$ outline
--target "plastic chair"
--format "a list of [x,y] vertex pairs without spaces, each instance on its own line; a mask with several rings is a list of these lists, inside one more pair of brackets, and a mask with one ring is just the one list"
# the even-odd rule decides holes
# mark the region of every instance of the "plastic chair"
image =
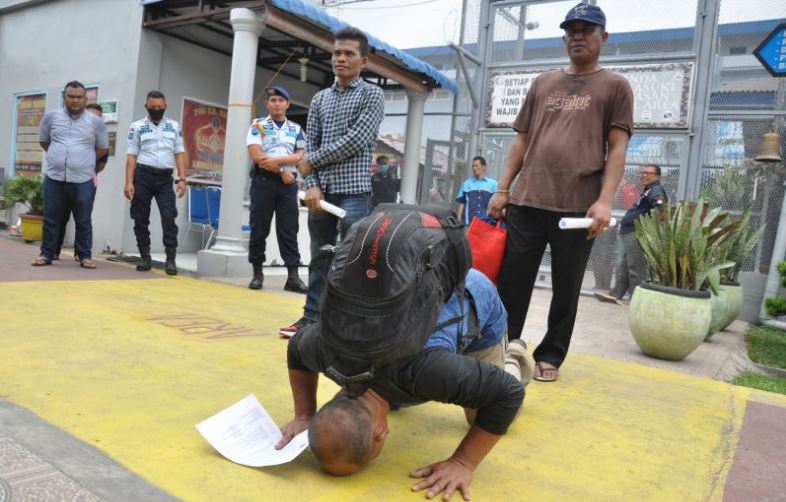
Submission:
[[[193,230],[194,225],[200,225],[202,233],[201,245],[200,249],[205,249],[205,242],[204,237],[206,228],[211,228],[210,238],[213,232],[210,215],[208,201],[208,189],[214,187],[202,187],[188,186],[188,226],[186,232],[186,237]],[[208,243],[211,241],[209,237]]]

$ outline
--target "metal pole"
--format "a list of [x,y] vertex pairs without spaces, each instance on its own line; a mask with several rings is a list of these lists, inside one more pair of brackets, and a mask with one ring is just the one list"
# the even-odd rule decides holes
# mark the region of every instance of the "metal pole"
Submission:
[[703,162],[704,144],[709,133],[707,125],[707,117],[712,86],[712,69],[714,50],[716,46],[718,21],[720,8],[720,0],[702,0],[697,6],[696,29],[694,41],[696,48],[696,61],[694,87],[693,112],[690,127],[690,136],[688,160],[685,173],[684,194],[688,198],[698,195],[700,187],[700,178]]
[[417,200],[417,183],[423,120],[423,115],[427,94],[407,91],[408,103],[408,109],[406,126],[404,155],[403,162],[404,166],[402,171],[400,195],[403,202],[409,204],[414,204]]

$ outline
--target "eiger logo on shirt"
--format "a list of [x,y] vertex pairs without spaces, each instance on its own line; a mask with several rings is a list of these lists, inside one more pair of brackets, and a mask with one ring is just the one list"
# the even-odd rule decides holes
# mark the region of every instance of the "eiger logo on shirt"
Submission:
[[589,107],[592,97],[588,94],[581,95],[575,94],[569,95],[562,93],[553,93],[547,97],[545,105],[548,110],[561,110],[568,111],[579,110],[579,111],[587,109]]

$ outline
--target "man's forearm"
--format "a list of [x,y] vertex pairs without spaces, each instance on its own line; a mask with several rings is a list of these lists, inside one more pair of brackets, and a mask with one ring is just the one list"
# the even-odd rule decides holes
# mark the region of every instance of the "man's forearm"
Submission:
[[134,174],[136,165],[136,160],[137,160],[136,156],[128,155],[127,157],[125,183],[129,184],[133,183]]
[[627,147],[629,139],[627,133],[619,129],[615,128],[610,132],[609,139],[609,150],[604,168],[601,193],[598,200],[612,205],[619,184],[624,174]]
[[473,471],[494,447],[501,437],[500,435],[491,434],[477,426],[472,426],[469,430],[452,456],[451,459],[463,465]]
[[186,174],[185,162],[184,153],[176,153],[175,156],[175,160],[177,171],[177,175],[178,179],[185,180]]
[[312,417],[316,412],[316,399],[318,379],[319,373],[290,369],[289,372],[289,377],[294,403],[294,411],[296,417]]
[[527,133],[519,133],[514,140],[508,155],[502,174],[498,183],[498,189],[502,191],[508,191],[513,180],[520,171],[523,164],[523,158],[527,149]]

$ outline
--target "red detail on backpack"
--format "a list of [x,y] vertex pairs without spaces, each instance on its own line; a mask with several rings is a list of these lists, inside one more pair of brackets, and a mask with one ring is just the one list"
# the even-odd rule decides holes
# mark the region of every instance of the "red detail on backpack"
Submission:
[[378,275],[376,270],[372,269],[367,269],[366,272],[366,276],[370,279],[376,279]]
[[441,228],[442,226],[439,221],[436,217],[430,214],[420,213],[422,225],[427,228]]
[[379,243],[381,239],[385,234],[392,223],[392,218],[387,217],[382,223],[376,233],[374,241],[372,246],[371,253],[369,260],[371,265],[376,265],[379,248]]

